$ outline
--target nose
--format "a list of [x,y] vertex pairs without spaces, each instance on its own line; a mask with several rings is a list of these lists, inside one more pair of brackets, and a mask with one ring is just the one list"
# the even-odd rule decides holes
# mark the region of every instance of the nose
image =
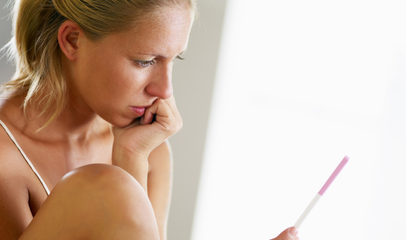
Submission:
[[146,90],[149,94],[157,97],[163,99],[167,99],[171,97],[173,93],[172,82],[172,64],[168,64],[167,66],[162,66],[156,69],[153,74],[151,82],[147,85]]

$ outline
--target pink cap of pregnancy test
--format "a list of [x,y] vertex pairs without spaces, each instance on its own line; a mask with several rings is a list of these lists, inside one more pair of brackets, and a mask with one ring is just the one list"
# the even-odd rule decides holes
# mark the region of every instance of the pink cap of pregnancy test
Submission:
[[319,195],[323,196],[324,193],[328,188],[333,181],[343,168],[347,162],[348,162],[349,158],[348,156],[345,156],[337,167],[326,182],[323,186],[318,193]]

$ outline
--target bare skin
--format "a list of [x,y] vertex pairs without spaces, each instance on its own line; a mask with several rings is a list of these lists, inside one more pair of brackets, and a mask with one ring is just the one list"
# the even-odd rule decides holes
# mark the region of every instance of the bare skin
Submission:
[[[172,95],[171,75],[173,60],[185,51],[192,22],[190,11],[177,9],[164,10],[160,19],[154,20],[134,31],[112,34],[97,42],[90,41],[76,24],[69,20],[63,23],[58,32],[58,38],[62,53],[62,60],[69,84],[69,105],[60,116],[42,131],[35,133],[38,128],[44,124],[49,116],[37,117],[39,113],[35,100],[27,109],[27,119],[20,108],[24,96],[1,101],[0,118],[8,127],[51,191],[48,198],[44,189],[6,133],[0,127],[0,208],[0,235],[4,240],[28,239],[166,239],[166,226],[171,186],[171,161],[170,148],[166,139],[181,128],[182,122]],[[134,120],[143,117],[142,125],[130,125]],[[133,111],[135,107],[142,111]]]

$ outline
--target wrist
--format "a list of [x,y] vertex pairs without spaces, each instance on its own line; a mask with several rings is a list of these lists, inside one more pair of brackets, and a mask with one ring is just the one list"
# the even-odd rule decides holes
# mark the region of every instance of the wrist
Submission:
[[136,179],[141,185],[147,191],[147,181],[149,166],[148,159],[148,155],[143,153],[128,151],[122,148],[118,149],[113,147],[112,160],[112,164],[116,166],[120,167],[126,171]]
[[116,156],[119,159],[123,158],[126,159],[140,159],[140,160],[149,158],[148,157],[150,152],[144,149],[149,148],[146,146],[140,146],[133,143],[132,144],[124,143],[121,141],[116,141],[116,138],[113,143],[112,153],[113,155],[113,160]]

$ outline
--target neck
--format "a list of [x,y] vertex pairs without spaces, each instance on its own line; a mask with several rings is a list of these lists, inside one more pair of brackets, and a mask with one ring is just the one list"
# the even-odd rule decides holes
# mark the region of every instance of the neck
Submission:
[[[40,115],[41,112],[36,102],[28,105],[26,111],[26,117],[21,113],[22,118],[19,118],[19,124],[23,133],[31,138],[47,142],[50,141],[86,141],[93,133],[97,133],[108,130],[109,124],[92,111],[83,107],[77,107],[81,105],[70,100],[68,104],[57,117],[41,130],[36,131],[46,124],[52,115],[51,113],[47,113]],[[22,102],[22,97],[19,101]]]

